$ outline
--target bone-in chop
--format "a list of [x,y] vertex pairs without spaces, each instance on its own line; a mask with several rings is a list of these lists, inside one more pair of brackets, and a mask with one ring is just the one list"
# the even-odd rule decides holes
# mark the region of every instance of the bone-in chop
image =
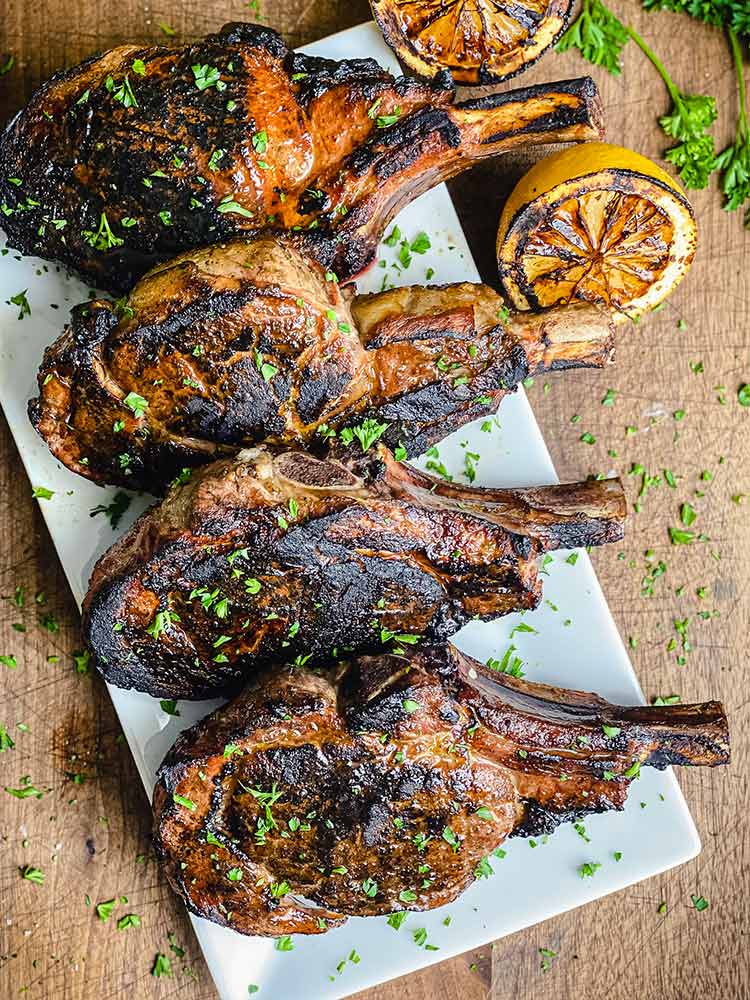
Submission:
[[362,657],[315,673],[306,667],[275,669],[260,675],[237,699],[180,735],[160,768],[154,796],[154,840],[170,883],[194,913],[245,934],[321,933],[344,922],[347,915],[368,916],[399,910],[427,910],[450,902],[476,879],[493,875],[493,853],[507,837],[549,834],[560,822],[623,807],[631,781],[643,766],[727,764],[729,757],[727,722],[720,703],[658,707],[620,707],[592,694],[535,684],[496,673],[450,646],[436,646],[403,656]]
[[83,632],[97,666],[109,682],[162,697],[195,698],[236,689],[260,666],[270,663],[314,664],[348,650],[379,651],[447,638],[472,618],[488,619],[537,606],[542,592],[534,557],[549,550],[601,544],[621,538],[626,504],[619,480],[519,489],[471,488],[439,481],[394,460],[386,449],[379,445],[361,458],[362,475],[332,459],[321,460],[302,452],[273,453],[259,448],[201,469],[149,511],[97,562],[84,604]]
[[420,194],[478,161],[522,145],[603,138],[601,105],[594,83],[588,78],[538,85],[457,104],[447,74],[427,84],[408,77],[395,78],[370,58],[337,62],[290,52],[276,32],[258,25],[231,24],[197,43],[173,48],[124,45],[58,74],[38,90],[0,138],[0,220],[13,248],[70,265],[97,287],[124,293],[152,266],[186,249],[268,229],[295,231],[298,242],[343,279],[357,274],[373,260],[379,238],[391,217]]
[[90,479],[160,493],[184,469],[265,441],[322,449],[338,431],[358,427],[411,457],[463,424],[496,409],[505,393],[532,374],[556,369],[605,365],[612,356],[611,320],[605,311],[583,303],[536,313],[508,314],[499,295],[487,286],[463,283],[446,286],[405,288],[350,298],[320,265],[305,257],[287,238],[267,236],[189,252],[157,268],[140,281],[123,305],[98,300],[73,309],[72,322],[46,353],[38,376],[40,397],[30,403],[30,417],[58,460]]

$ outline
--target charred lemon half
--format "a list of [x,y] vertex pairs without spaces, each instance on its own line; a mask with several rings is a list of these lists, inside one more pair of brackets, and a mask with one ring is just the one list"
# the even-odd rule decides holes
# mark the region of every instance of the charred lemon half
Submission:
[[431,77],[441,70],[449,70],[457,84],[478,85],[501,81],[521,72],[552,45],[565,27],[573,0],[371,0],[372,11],[386,41],[403,63],[420,76]]
[[622,317],[634,319],[663,300],[685,275],[695,255],[697,233],[694,213],[681,188],[666,172],[638,153],[604,143],[588,143],[555,153],[538,162],[515,187],[502,211],[497,240],[497,255],[501,282],[515,308],[537,310],[578,299],[606,305]]

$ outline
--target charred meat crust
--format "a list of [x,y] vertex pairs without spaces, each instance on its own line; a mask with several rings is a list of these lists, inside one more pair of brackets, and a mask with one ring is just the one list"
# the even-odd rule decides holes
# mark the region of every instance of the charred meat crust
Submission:
[[[352,299],[286,238],[262,238],[191,251],[153,270],[118,308],[103,300],[86,303],[73,309],[70,325],[46,352],[38,375],[39,397],[28,407],[32,422],[60,462],[87,478],[160,494],[182,470],[266,440],[323,449],[328,435],[369,419],[386,425],[384,442],[414,455],[462,423],[495,410],[504,395],[529,375],[561,367],[603,366],[612,356],[612,319],[592,305],[565,306],[537,316],[507,315],[498,294],[486,286],[468,284],[410,288]],[[131,401],[143,399],[140,411]]]
[[[493,130],[498,112],[490,104],[466,113],[452,106],[454,91],[445,74],[431,82],[392,77],[372,60],[333,61],[290,53],[276,32],[257,25],[233,24],[193,45],[172,48],[121,46],[56,75],[41,87],[0,137],[0,202],[10,245],[26,253],[61,261],[99,287],[122,294],[153,265],[185,249],[266,230],[297,230],[296,239],[343,278],[351,278],[374,258],[380,233],[393,213],[423,190],[456,173],[477,157],[501,152],[521,141],[572,141],[599,137],[598,108],[582,81],[534,90],[523,126],[515,133],[510,121]],[[384,124],[399,119],[392,133]]]
[[512,611],[533,608],[541,597],[534,556],[562,544],[597,544],[621,535],[625,509],[621,487],[615,483],[503,491],[430,488],[431,478],[398,467],[382,447],[359,477],[340,463],[290,451],[277,455],[260,448],[198,471],[187,485],[173,490],[163,504],[146,513],[96,566],[84,604],[83,630],[96,664],[108,681],[163,697],[200,698],[212,692],[232,690],[261,665],[276,662],[317,663],[336,650],[397,648],[421,640],[445,640],[471,618],[492,619]]
[[308,667],[276,669],[259,674],[237,699],[181,734],[159,769],[154,797],[154,842],[170,882],[193,912],[247,934],[321,933],[352,915],[373,915],[398,909],[427,910],[451,901],[476,878],[489,875],[491,854],[507,836],[551,833],[559,823],[624,806],[629,784],[640,767],[667,762],[714,766],[729,762],[728,723],[719,703],[661,708],[630,708],[610,704],[595,695],[526,682],[497,673],[445,644],[397,655],[364,656],[313,671]]

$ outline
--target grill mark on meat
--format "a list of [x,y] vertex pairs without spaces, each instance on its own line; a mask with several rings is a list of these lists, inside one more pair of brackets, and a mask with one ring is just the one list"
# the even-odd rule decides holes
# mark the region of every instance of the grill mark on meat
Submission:
[[[662,768],[671,763],[714,766],[729,762],[728,722],[718,702],[659,708],[616,706],[593,694],[532,683],[497,673],[450,646],[438,645],[400,655],[361,656],[314,672],[307,667],[262,672],[236,699],[180,735],[159,769],[154,796],[154,841],[169,881],[193,912],[245,934],[320,933],[340,924],[350,915],[367,916],[399,910],[428,910],[454,900],[477,876],[505,837],[551,834],[559,824],[594,813],[622,809],[636,765]],[[605,735],[604,725],[618,729],[614,737]]]
[[[519,314],[499,322],[505,311],[500,296],[486,286],[463,283],[440,287],[416,287],[351,298],[287,240],[266,238],[194,251],[156,269],[136,287],[119,315],[110,302],[97,301],[74,308],[70,325],[46,352],[38,377],[40,397],[28,406],[32,422],[60,461],[86,478],[159,493],[185,468],[203,464],[214,456],[267,441],[324,449],[323,437],[368,419],[388,424],[382,441],[413,456],[466,421],[494,412],[504,396],[528,376],[561,367],[602,367],[612,359],[612,321],[603,311],[585,304],[554,309],[537,316]],[[148,403],[138,417],[124,401],[133,392]]]
[[362,458],[358,475],[333,459],[322,461],[306,454],[255,449],[200,471],[143,516],[95,567],[84,606],[84,633],[99,669],[110,682],[165,697],[195,698],[236,687],[248,673],[269,662],[321,662],[335,649],[380,649],[405,634],[433,640],[448,638],[471,618],[491,619],[512,611],[534,608],[541,597],[534,557],[561,544],[599,544],[621,537],[625,510],[622,488],[616,481],[516,490],[471,489],[444,484],[394,461],[381,446]]
[[[357,275],[375,256],[379,236],[395,211],[423,191],[466,168],[471,162],[523,144],[603,138],[602,112],[597,91],[589,78],[539,85],[457,106],[448,73],[427,82],[392,76],[370,59],[337,62],[290,53],[277,33],[256,25],[231,24],[198,42],[173,48],[123,45],[59,73],[41,87],[0,137],[0,201],[6,206],[3,222],[13,248],[70,265],[95,286],[119,293],[126,291],[153,265],[185,249],[267,230],[298,230],[294,238],[344,279]],[[219,70],[219,79],[199,89],[193,65]],[[378,116],[400,115],[390,128],[378,127]],[[96,237],[104,213],[113,236]],[[135,58],[143,61],[144,75],[131,71]],[[120,89],[126,76],[135,102]],[[242,213],[221,206],[235,201]],[[20,178],[20,186],[10,185],[8,177]]]

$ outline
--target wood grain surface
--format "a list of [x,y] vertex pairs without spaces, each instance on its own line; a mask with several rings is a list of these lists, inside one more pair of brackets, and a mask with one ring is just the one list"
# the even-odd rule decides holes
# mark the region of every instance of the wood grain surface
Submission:
[[[737,405],[737,388],[750,379],[750,238],[737,214],[725,214],[715,186],[692,195],[700,226],[700,249],[692,272],[660,313],[620,333],[616,366],[604,373],[572,373],[535,384],[530,394],[561,478],[572,480],[600,471],[624,474],[632,503],[641,489],[642,475],[627,475],[634,463],[653,476],[672,469],[678,485],[652,487],[630,519],[623,546],[595,551],[596,567],[622,635],[631,641],[633,660],[647,697],[677,693],[685,700],[721,698],[731,718],[734,759],[730,769],[679,774],[705,847],[699,858],[670,873],[426,971],[361,995],[369,1000],[440,998],[663,1000],[738,1000],[750,996],[750,976],[745,954],[750,918],[747,756],[748,677],[747,654],[750,542],[750,410]],[[0,601],[0,654],[16,654],[17,670],[0,669],[0,718],[17,745],[0,756],[3,785],[16,787],[24,774],[48,793],[39,801],[2,795],[0,803],[0,996],[61,1000],[179,997],[206,1000],[217,996],[184,914],[153,862],[148,836],[151,814],[102,682],[77,673],[72,655],[79,645],[78,616],[4,421],[0,425],[0,594],[7,598],[23,587],[26,605]],[[17,66],[0,80],[0,120],[10,116],[48,75],[114,43],[163,41],[159,21],[173,26],[178,42],[199,36],[229,20],[256,19],[257,7],[232,0],[121,0],[116,6],[90,0],[5,0],[0,29],[0,55],[13,52]],[[722,36],[679,15],[645,15],[634,0],[612,0],[612,7],[644,33],[685,90],[715,94],[720,111],[715,131],[720,148],[729,141],[737,107],[728,49]],[[666,145],[654,119],[669,106],[662,83],[631,44],[619,79],[594,70],[604,98],[609,138],[658,159]],[[454,197],[484,279],[494,282],[493,240],[503,198],[532,159],[519,156],[479,167],[453,184]],[[295,46],[367,19],[364,0],[261,0],[261,16]],[[585,73],[589,67],[572,54],[550,54],[523,78],[523,84]],[[678,525],[680,503],[693,502],[708,543],[674,547],[667,526]],[[97,920],[91,903],[126,896],[107,923]],[[642,595],[642,577],[661,560],[666,566],[650,597]],[[155,979],[150,970],[159,951],[170,957],[174,975]],[[675,623],[686,620],[690,646],[682,666]],[[27,863],[45,870],[42,886],[20,877]],[[131,912],[140,915],[141,927],[117,930],[115,920]],[[546,973],[541,972],[539,947],[557,952]],[[690,894],[703,895],[711,906],[697,913]],[[608,387],[617,391],[614,406],[600,405]],[[585,430],[597,439],[593,446],[579,441]]]

